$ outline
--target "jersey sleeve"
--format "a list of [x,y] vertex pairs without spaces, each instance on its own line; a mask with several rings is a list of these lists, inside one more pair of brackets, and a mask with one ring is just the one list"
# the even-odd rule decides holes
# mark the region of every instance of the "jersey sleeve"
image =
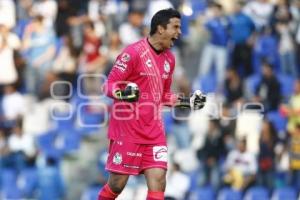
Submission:
[[121,89],[121,85],[124,85],[126,80],[127,80],[136,64],[136,59],[137,57],[135,51],[131,50],[132,49],[127,48],[117,57],[112,69],[109,74],[106,82],[104,85],[104,91],[108,97],[114,98],[113,94],[115,90]]
[[175,66],[175,59],[173,55],[172,56],[172,62],[170,63],[171,65],[171,70],[169,76],[165,82],[164,87],[162,101],[164,105],[169,106],[175,106],[177,102],[178,96],[174,93],[171,90],[172,78]]

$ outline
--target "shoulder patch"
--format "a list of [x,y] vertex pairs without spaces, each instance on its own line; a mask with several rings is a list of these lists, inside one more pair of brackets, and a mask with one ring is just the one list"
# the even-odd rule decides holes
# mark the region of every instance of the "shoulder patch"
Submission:
[[121,57],[121,61],[126,62],[128,62],[131,58],[129,54],[127,53],[123,53]]

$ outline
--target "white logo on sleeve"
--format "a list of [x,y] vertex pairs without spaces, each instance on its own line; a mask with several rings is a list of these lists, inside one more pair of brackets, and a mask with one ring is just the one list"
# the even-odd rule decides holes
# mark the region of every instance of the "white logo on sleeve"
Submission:
[[126,70],[127,66],[127,64],[118,59],[118,61],[117,59],[114,66],[123,72]]
[[121,57],[121,60],[124,62],[128,62],[130,59],[130,55],[127,53],[123,53]]
[[167,162],[167,147],[165,146],[154,146],[153,149],[153,153],[154,161],[158,161]]

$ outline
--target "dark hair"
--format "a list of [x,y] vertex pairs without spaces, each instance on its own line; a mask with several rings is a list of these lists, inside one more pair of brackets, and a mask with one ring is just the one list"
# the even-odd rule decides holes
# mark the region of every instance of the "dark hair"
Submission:
[[214,8],[216,8],[220,10],[224,10],[223,9],[222,5],[216,2],[213,2],[209,4],[209,7]]
[[167,24],[168,24],[170,19],[173,18],[179,18],[180,20],[181,16],[180,13],[176,10],[172,8],[168,8],[170,9],[164,9],[159,11],[152,17],[151,22],[151,26],[150,35],[154,35],[156,33],[157,29],[158,26],[160,25],[165,28],[166,28]]

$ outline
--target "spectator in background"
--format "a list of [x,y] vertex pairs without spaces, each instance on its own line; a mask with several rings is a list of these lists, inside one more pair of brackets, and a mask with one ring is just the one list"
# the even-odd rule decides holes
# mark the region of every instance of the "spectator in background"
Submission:
[[231,185],[234,188],[238,190],[243,190],[245,191],[254,184],[256,176],[257,170],[257,161],[255,156],[254,153],[251,153],[246,150],[246,140],[244,139],[238,139],[237,144],[237,148],[231,151],[228,155],[225,162],[225,167],[224,165],[225,171],[224,182]]
[[107,60],[106,66],[105,69],[105,75],[108,75],[113,65],[116,58],[120,53],[122,49],[122,44],[120,38],[119,33],[115,31],[114,31],[110,33],[109,37],[109,41],[108,45],[104,45],[101,47],[101,51],[105,56]]
[[90,95],[95,94],[100,94],[100,86],[98,82],[100,77],[96,77],[93,75],[97,74],[102,73],[105,71],[106,62],[106,57],[100,52],[102,43],[101,38],[99,38],[97,34],[93,23],[91,22],[87,22],[84,26],[84,40],[82,53],[79,59],[79,69],[78,69],[80,74],[84,74],[83,83],[83,89],[85,93]]
[[271,19],[271,26],[273,31],[276,35],[278,38],[278,49],[280,57],[280,62],[281,72],[288,75],[295,77],[297,76],[296,61],[294,41],[293,34],[292,19],[292,15],[290,7],[290,2],[287,0],[278,0],[277,3],[274,8]]
[[15,50],[19,49],[21,44],[20,40],[16,34],[12,32],[10,32],[9,27],[3,24],[0,24],[0,61],[1,65],[0,70],[0,86],[2,85],[11,84],[16,82],[18,78],[18,76],[14,60],[14,50]]
[[[53,93],[57,96],[68,96],[68,94],[66,90],[66,88],[62,87],[65,85],[61,84],[57,84],[53,85],[56,87],[51,88],[51,86],[55,81],[59,81],[58,75],[52,72],[47,72],[49,73],[46,73],[42,84],[40,86],[38,91],[37,96],[40,101],[44,100],[48,98],[53,98],[52,93]],[[67,98],[62,98],[65,99]]]
[[191,183],[190,182],[189,176],[184,173],[183,172],[181,169],[179,164],[177,163],[173,163],[172,167],[168,175],[167,176],[167,181],[168,183],[166,187],[165,194],[165,200],[182,200],[186,199],[186,196],[189,189]]
[[300,123],[300,79],[299,79],[295,81],[294,86],[294,92],[292,96],[290,98],[288,105],[283,104],[280,108],[280,111],[282,115],[288,117],[288,122],[287,131],[289,132],[293,132],[295,128],[296,124]]
[[246,15],[242,12],[242,8],[244,4],[243,2],[239,0],[234,6],[234,13],[229,17],[230,23],[230,35],[233,46],[232,54],[231,58],[233,66],[239,74],[242,74],[242,77],[247,77],[253,73],[252,66],[252,47],[254,43],[255,26],[251,18]]
[[290,177],[290,185],[295,187],[298,192],[300,189],[300,150],[299,146],[300,140],[300,125],[298,122],[295,126],[294,130],[291,132],[290,133],[289,151],[290,155],[290,168],[291,172]]
[[295,51],[294,40],[292,35],[292,31],[290,30],[289,25],[288,23],[280,22],[279,21],[276,25],[276,29],[279,37],[279,43],[278,48],[280,59],[280,63],[281,71],[285,74],[293,77],[297,77],[298,73],[297,71]]
[[2,167],[3,167],[2,158],[6,156],[9,152],[7,141],[7,137],[5,133],[1,128],[0,131],[0,172]]
[[18,119],[16,124],[11,134],[8,139],[8,145],[9,153],[5,159],[4,164],[4,166],[9,167],[11,167],[19,171],[20,171],[31,164],[33,164],[36,155],[36,151],[33,137],[31,135],[23,133],[22,126],[22,119]]
[[[144,21],[144,25],[147,27],[150,26],[150,22],[152,17],[153,17],[155,13],[162,9],[173,8],[173,4],[168,0],[151,0],[153,1],[149,1],[147,6],[146,9],[146,13]],[[135,0],[135,3],[139,2],[141,0]],[[144,2],[146,1],[144,0],[143,0]]]
[[209,126],[208,130],[206,134],[206,138],[203,147],[197,151],[197,155],[198,159],[202,162],[203,170],[204,181],[200,181],[202,186],[203,185],[211,185],[215,188],[218,188],[220,185],[220,171],[219,164],[220,158],[224,156],[225,155],[225,151],[222,134],[218,120],[210,120],[209,122]]
[[[294,32],[296,51],[296,55],[299,55],[300,53],[300,2],[297,0],[293,0],[292,3],[291,10],[292,8],[293,19],[292,23],[294,24]],[[300,72],[300,56],[296,56],[298,71],[299,74]]]
[[289,148],[286,140],[283,142],[278,142],[274,149],[275,155],[275,163],[274,161],[276,173],[275,179],[273,179],[273,184],[276,188],[288,186],[289,181],[290,161]]
[[4,116],[5,120],[14,121],[18,119],[19,117],[23,117],[24,114],[26,110],[25,101],[24,97],[21,93],[17,91],[14,85],[6,85],[4,88],[4,94],[3,98],[2,105],[1,104],[4,114]]
[[34,0],[20,0],[16,1],[16,10],[17,18],[18,22],[26,21],[27,22],[30,20],[31,16],[31,10],[33,3]]
[[62,45],[59,50],[53,63],[52,71],[56,74],[57,74],[60,79],[60,80],[67,81],[74,84],[76,80],[77,62],[77,53],[74,48],[72,39],[70,35],[66,35],[62,37]]
[[106,6],[102,5],[108,3],[101,0],[90,0],[88,4],[88,16],[89,20],[93,22],[95,29],[95,31],[98,37],[103,37],[107,31],[104,25],[104,18],[105,18],[103,14],[105,7]]
[[0,3],[0,24],[2,24],[6,26],[9,30],[16,26],[16,6],[14,0],[1,0]]
[[37,15],[39,16],[35,16],[31,23],[27,25],[24,35],[23,42],[23,50],[25,51],[27,64],[26,69],[26,87],[28,92],[32,94],[37,94],[40,85],[44,79],[48,71],[51,70],[52,64],[55,54],[56,48],[55,43],[56,45],[56,39],[53,28],[48,27],[44,25],[43,20],[44,20],[43,16]]
[[277,134],[275,129],[272,123],[266,120],[264,120],[262,127],[261,133],[260,134],[259,147],[260,147],[259,151],[258,160],[259,168],[258,183],[268,188],[272,188],[275,186],[273,181],[275,169],[275,151],[274,151],[277,139]]
[[272,34],[272,30],[270,26],[265,26],[267,27],[262,27],[261,32],[257,37],[255,42],[254,49],[255,53],[254,62],[255,71],[256,73],[260,73],[261,71],[261,67],[259,66],[263,63],[261,61],[265,60],[266,61],[273,65],[274,67],[278,67],[277,64],[279,62],[278,57],[278,42],[276,37]]
[[101,56],[100,48],[102,44],[101,38],[97,36],[94,25],[92,22],[86,22],[84,26],[84,42],[83,47],[82,54],[80,58],[80,64],[79,68],[80,72],[85,73],[97,73],[102,72],[104,71],[103,67],[106,62],[106,58],[105,60],[102,54]]
[[88,1],[76,0],[68,0],[69,4],[66,6],[65,11],[67,15],[68,16],[65,16],[67,20],[67,22],[73,42],[75,49],[81,50],[83,43],[84,38],[83,33],[83,27],[86,22],[90,21],[90,20],[87,14],[87,5]]
[[[297,51],[296,55],[300,55],[300,22],[299,22],[297,31],[296,32],[296,53]],[[300,56],[296,56],[297,60],[298,75],[300,72],[299,68],[300,66]]]
[[[189,148],[189,147],[191,140],[191,133],[190,129],[188,125],[188,120],[190,112],[190,109],[186,109],[178,108],[174,107],[174,113],[175,117],[172,117],[173,123],[172,122],[171,133],[174,135],[178,149],[184,149]],[[179,95],[180,94],[184,96],[188,96],[191,94],[190,85],[188,80],[184,75],[182,78],[177,80]]]
[[143,23],[144,15],[143,11],[139,10],[130,10],[128,14],[128,21],[126,21],[120,25],[119,32],[120,38],[123,45],[126,46],[139,40],[143,37],[142,31],[142,27]]
[[290,8],[290,4],[289,0],[277,0],[272,12],[270,19],[270,24],[275,34],[276,32],[276,25],[279,23],[289,24],[291,22],[292,18],[292,14]]
[[221,132],[223,139],[224,146],[224,150],[223,154],[225,158],[226,157],[228,152],[229,152],[234,149],[235,142],[234,138],[236,126],[236,116],[233,116],[231,112],[232,112],[232,108],[228,103],[224,103],[223,105],[222,103],[222,109],[220,113],[221,113],[220,120],[219,120]]
[[34,16],[41,15],[44,19],[43,23],[48,27],[54,27],[55,20],[57,16],[58,7],[57,5],[57,1],[53,0],[36,0],[38,1],[34,1],[31,11],[31,15]]
[[260,31],[263,27],[267,26],[270,21],[270,18],[273,10],[273,6],[270,1],[266,0],[255,0],[251,1],[247,1],[247,2],[243,10],[244,13],[250,17],[253,21],[255,25],[257,31]]
[[262,65],[262,77],[256,89],[256,94],[255,101],[262,103],[264,106],[264,110],[268,112],[269,111],[273,111],[277,110],[280,103],[281,97],[281,86],[278,80],[274,74],[272,67],[272,65],[265,61]]
[[227,52],[228,34],[228,27],[229,23],[227,19],[223,14],[223,9],[221,5],[217,3],[212,3],[208,9],[212,16],[208,19],[204,25],[209,33],[210,37],[210,40],[205,46],[202,53],[199,68],[199,72],[202,77],[208,74],[215,63],[216,69],[217,81],[218,85],[218,89],[222,88],[223,83],[225,76],[225,72],[227,65],[227,56],[228,50]]
[[231,68],[227,70],[227,72],[225,82],[224,91],[226,98],[227,103],[231,105],[242,101],[243,99],[243,82],[235,69]]
[[[72,17],[76,15],[76,11],[74,7],[72,7],[69,0],[61,0],[59,1],[58,2],[58,10],[57,17],[55,23],[55,28],[57,37],[60,37],[68,34],[72,34],[70,33],[71,25],[71,21]],[[72,39],[74,39],[73,37]]]

